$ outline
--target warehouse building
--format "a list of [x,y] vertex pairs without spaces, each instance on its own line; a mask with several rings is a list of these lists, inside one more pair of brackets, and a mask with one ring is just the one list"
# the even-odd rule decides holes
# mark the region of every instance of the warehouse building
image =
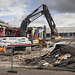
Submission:
[[[66,38],[70,38],[75,36],[75,27],[58,27],[57,30],[58,28],[58,32],[61,37]],[[46,30],[46,37],[49,38],[51,36],[50,31],[50,29],[48,27]]]

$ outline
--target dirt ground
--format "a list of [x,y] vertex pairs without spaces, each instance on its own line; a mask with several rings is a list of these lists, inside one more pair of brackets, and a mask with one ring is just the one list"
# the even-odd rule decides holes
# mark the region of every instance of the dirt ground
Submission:
[[75,73],[74,72],[66,71],[60,71],[46,70],[37,70],[29,69],[21,68],[26,65],[24,65],[25,59],[38,57],[41,56],[42,56],[47,53],[52,51],[54,48],[55,47],[50,47],[52,48],[37,49],[35,49],[35,50],[30,53],[32,54],[26,54],[26,52],[24,51],[16,51],[14,55],[13,56],[13,65],[14,67],[18,67],[19,68],[14,68],[15,71],[17,71],[17,73],[8,73],[7,71],[11,69],[10,66],[11,68],[11,56],[7,56],[2,54],[0,54],[0,75],[43,75],[41,74],[46,75],[75,75]]
[[10,70],[10,68],[2,67],[0,67],[0,75],[75,75],[75,73],[74,72],[64,71],[58,71],[46,70],[35,70],[31,69],[30,71],[30,69],[20,68],[14,68],[14,71],[17,71],[17,73],[10,73],[6,71]]
[[[37,49],[33,51],[31,51],[31,54],[26,54],[26,52],[24,51],[15,51],[14,55],[13,56],[13,61],[14,67],[20,67],[24,66],[25,60],[26,59],[30,59],[28,58],[32,59],[33,58],[42,56],[47,53],[52,51],[54,48],[46,48],[44,49],[38,49],[40,50]],[[5,66],[6,67],[10,67],[11,65],[11,56],[3,55],[5,54],[0,54],[0,65],[1,67]]]

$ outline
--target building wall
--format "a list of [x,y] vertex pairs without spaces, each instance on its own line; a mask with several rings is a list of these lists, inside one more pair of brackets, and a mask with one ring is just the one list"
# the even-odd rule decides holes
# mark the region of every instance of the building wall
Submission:
[[[65,38],[70,38],[75,36],[75,27],[61,27],[56,29],[58,29],[59,36],[60,36],[64,38],[67,37]],[[51,32],[49,28],[47,28],[46,31],[46,38],[50,38],[51,34],[50,32]]]

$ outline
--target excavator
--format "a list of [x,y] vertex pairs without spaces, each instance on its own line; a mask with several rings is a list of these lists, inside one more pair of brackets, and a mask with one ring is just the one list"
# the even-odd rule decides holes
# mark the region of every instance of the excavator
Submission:
[[[52,18],[47,6],[44,4],[43,4],[35,10],[30,14],[23,20],[19,29],[20,30],[15,29],[17,30],[10,29],[12,30],[5,29],[5,28],[0,30],[1,34],[3,32],[4,33],[2,38],[2,36],[1,35],[0,42],[0,51],[3,51],[7,53],[8,54],[12,53],[11,52],[11,46],[10,42],[12,42],[14,49],[26,48],[27,50],[27,47],[31,47],[33,44],[30,40],[29,41],[27,37],[26,39],[27,33],[28,25],[35,20],[41,16],[44,15],[47,20],[48,23],[51,30],[51,41],[54,43],[56,40],[57,42],[61,40],[61,38],[58,34],[58,29],[57,31],[56,26],[53,20],[53,18]],[[35,35],[38,33],[36,32],[35,32],[34,37],[35,39]],[[44,44],[46,42],[44,39]],[[41,9],[42,8],[44,9]]]
[[[53,20],[53,18],[52,18],[50,13],[49,12],[48,7],[44,4],[43,4],[35,10],[30,14],[23,20],[19,29],[18,31],[16,28],[16,30],[9,28],[11,29],[7,29],[4,27],[5,28],[0,30],[1,34],[0,32],[1,36],[0,41],[0,51],[3,51],[7,53],[8,54],[12,53],[11,52],[11,46],[10,42],[12,42],[14,49],[26,48],[27,50],[27,47],[31,47],[33,44],[30,40],[29,41],[27,37],[26,39],[27,33],[28,25],[35,20],[41,16],[44,15],[47,20],[48,23],[51,30],[51,40],[54,44],[55,41],[60,41],[61,39],[61,38],[58,34],[58,29],[57,31],[56,26]],[[36,32],[35,32],[34,37],[35,39],[35,35],[38,33]],[[44,39],[44,44],[46,42]],[[3,33],[3,37],[2,34],[1,33]],[[44,9],[41,9],[42,8]]]
[[[29,24],[41,16],[44,15],[46,19],[51,30],[51,40],[54,40],[52,41],[57,42],[61,40],[61,38],[58,34],[58,29],[57,31],[56,24],[54,22],[52,17],[49,11],[47,6],[44,4],[43,4],[36,9],[30,14],[22,21],[19,33],[19,36],[22,37],[25,35],[26,35],[28,26]],[[44,9],[41,9],[42,8]]]

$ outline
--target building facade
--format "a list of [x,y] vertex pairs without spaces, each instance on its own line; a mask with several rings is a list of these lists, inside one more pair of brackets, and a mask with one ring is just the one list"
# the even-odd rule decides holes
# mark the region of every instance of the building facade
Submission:
[[[63,37],[64,38],[70,38],[75,36],[75,27],[61,27],[57,28],[58,30],[59,36]],[[47,28],[46,31],[46,38],[50,38],[51,34],[50,31],[51,33],[50,28]]]

